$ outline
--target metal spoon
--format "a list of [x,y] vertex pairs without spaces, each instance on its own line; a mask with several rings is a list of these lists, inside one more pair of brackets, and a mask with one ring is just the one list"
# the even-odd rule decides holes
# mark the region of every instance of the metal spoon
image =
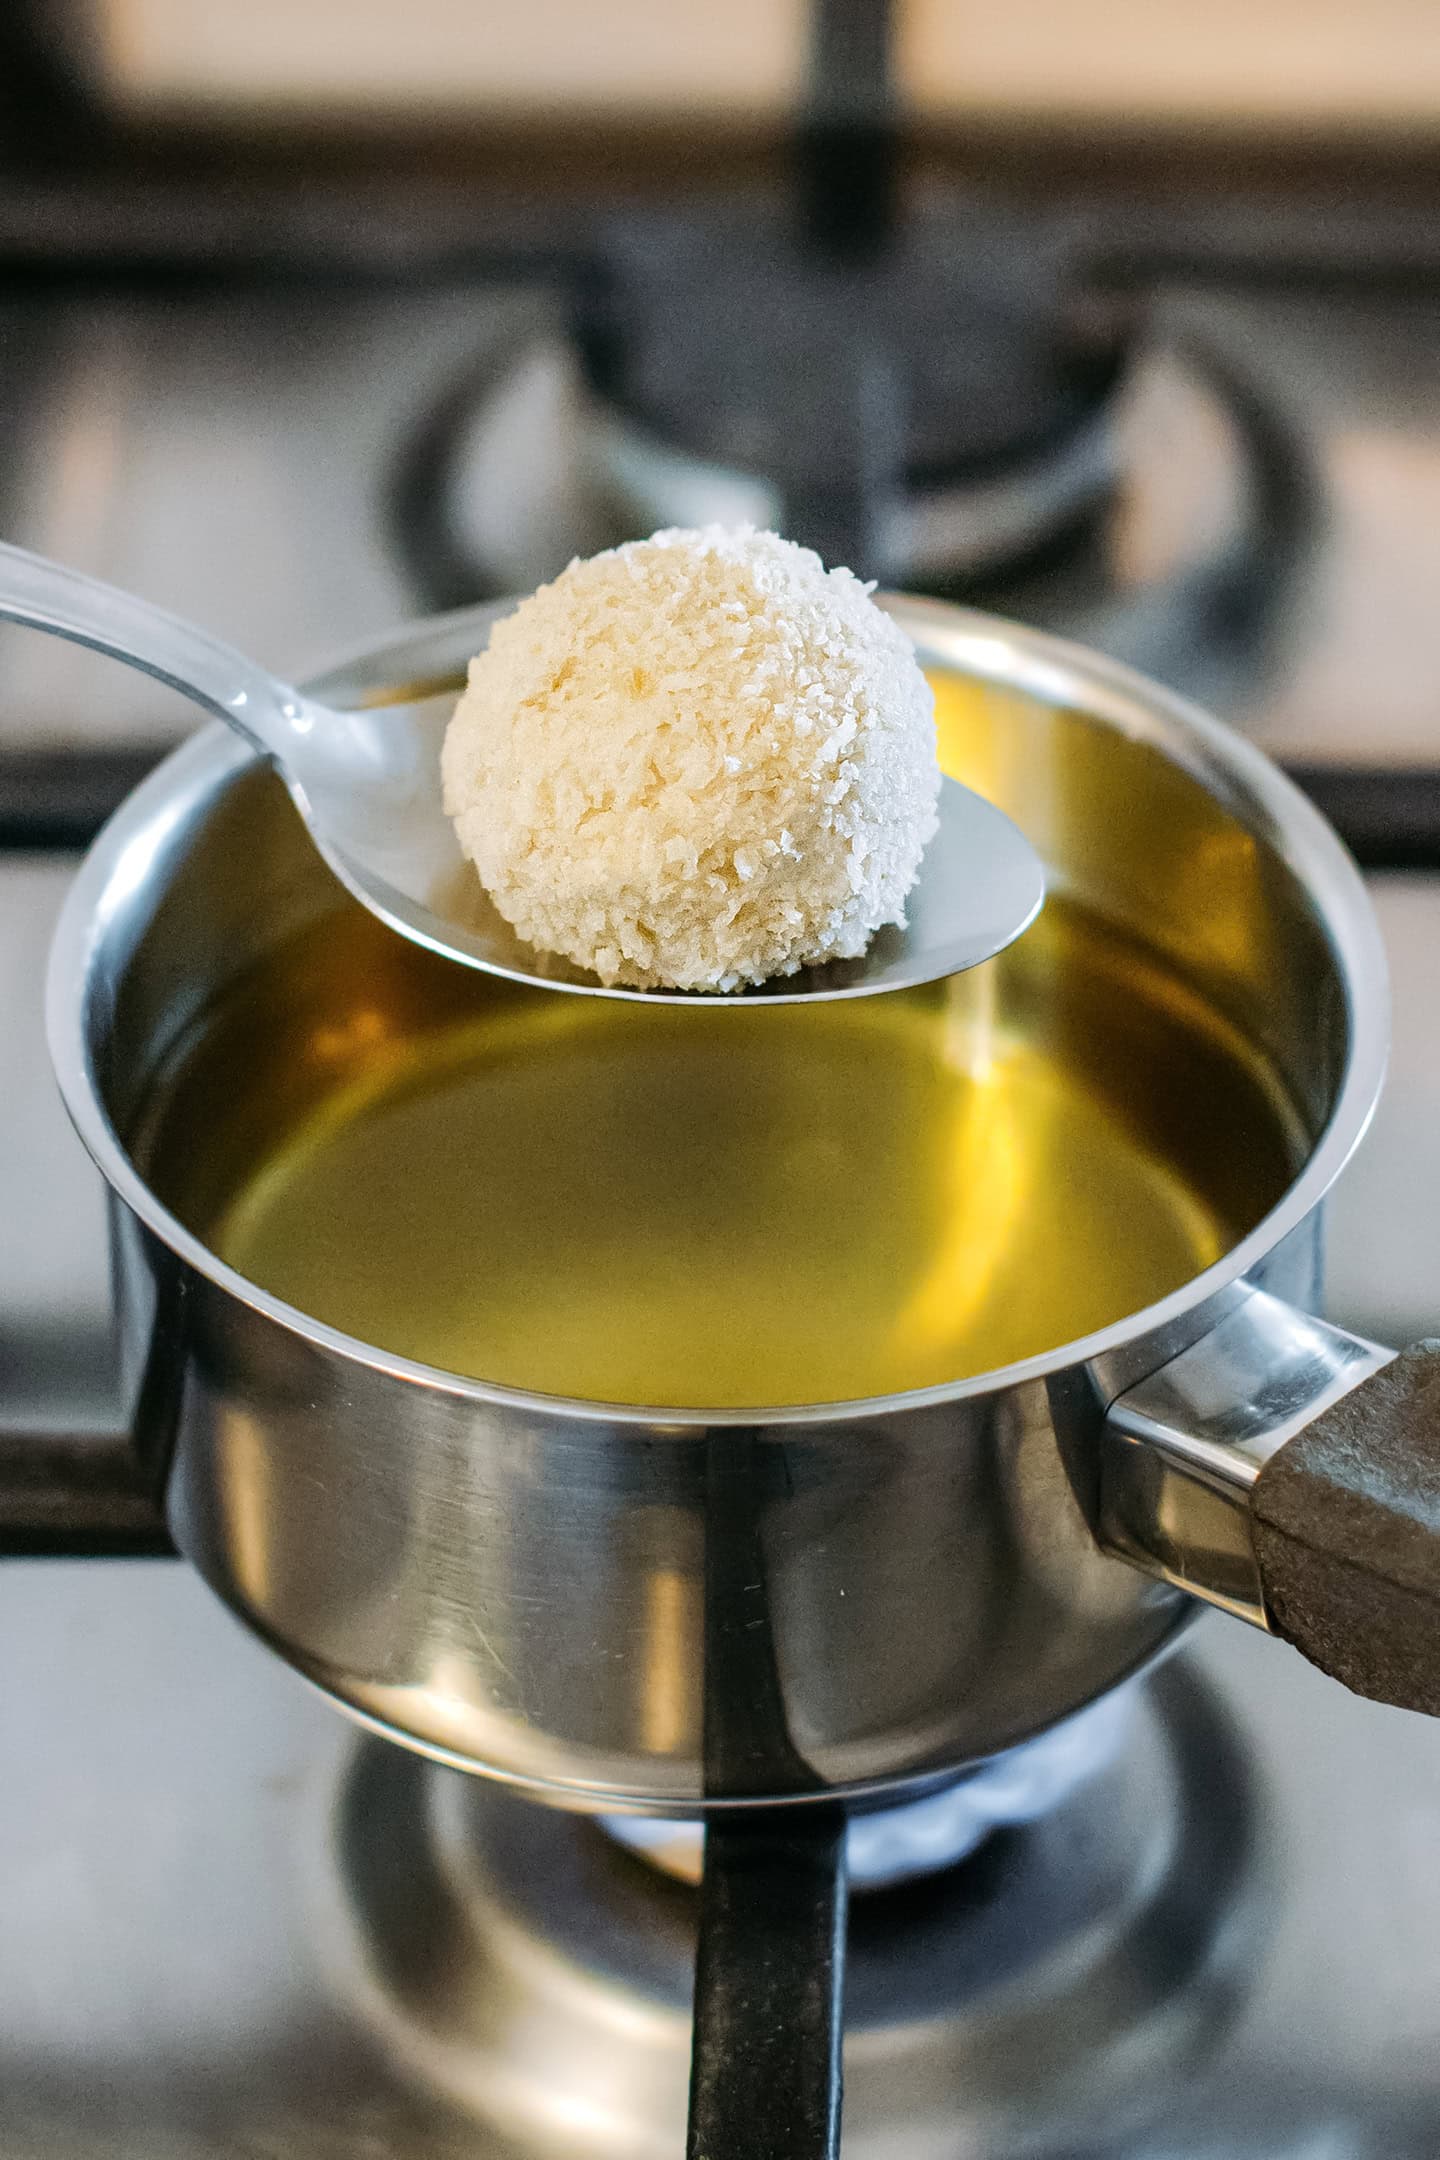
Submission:
[[[493,906],[461,852],[441,801],[440,744],[462,676],[407,688],[402,702],[359,710],[338,710],[316,702],[205,633],[140,599],[20,548],[0,543],[0,616],[100,650],[170,685],[223,720],[274,762],[325,861],[357,900],[397,932],[451,959],[510,979],[595,995],[688,1003],[706,993],[607,988],[585,969],[524,944]],[[711,1004],[852,997],[929,981],[973,967],[1005,947],[1027,928],[1044,902],[1044,872],[1037,855],[1011,821],[986,800],[948,778],[942,786],[939,826],[907,904],[908,928],[879,931],[865,955],[778,979],[738,998],[710,997]]]

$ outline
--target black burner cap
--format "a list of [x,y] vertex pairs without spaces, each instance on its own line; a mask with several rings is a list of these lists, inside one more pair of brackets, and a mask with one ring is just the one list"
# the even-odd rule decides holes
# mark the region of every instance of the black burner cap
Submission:
[[580,299],[576,331],[592,388],[662,443],[736,470],[769,475],[787,492],[809,488],[817,459],[913,487],[983,475],[1043,452],[1088,422],[1115,385],[1126,351],[1120,325],[1092,317],[1081,290],[1076,237],[1063,223],[947,195],[925,201],[902,218],[884,251],[849,263],[809,246],[798,218],[762,202],[663,214],[632,213],[604,227],[600,254],[607,268]]

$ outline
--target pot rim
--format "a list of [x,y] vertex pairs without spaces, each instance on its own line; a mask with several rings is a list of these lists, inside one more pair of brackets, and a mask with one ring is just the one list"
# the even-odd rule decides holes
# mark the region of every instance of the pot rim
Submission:
[[[642,1426],[655,1435],[707,1427],[789,1427],[867,1420],[972,1398],[1039,1381],[1174,1327],[1248,1272],[1313,1211],[1359,1144],[1378,1101],[1388,1056],[1389,996],[1384,946],[1359,870],[1328,822],[1259,748],[1194,705],[1128,667],[1056,636],[941,601],[887,594],[882,600],[926,656],[979,679],[1081,712],[1155,747],[1190,775],[1286,863],[1307,893],[1336,957],[1347,1000],[1350,1043],[1336,1103],[1301,1170],[1273,1208],[1216,1262],[1163,1299],[1092,1333],[1008,1366],[924,1389],[820,1403],[715,1408],[635,1405],[540,1393],[469,1378],[388,1353],[331,1327],[265,1291],[225,1264],[158,1201],[132,1162],[101,1101],[86,1031],[92,975],[111,917],[142,881],[161,843],[226,769],[249,765],[258,755],[216,722],[182,744],[118,807],[89,850],[66,897],[51,947],[46,986],[46,1022],[51,1058],[70,1119],[110,1188],[157,1239],[219,1290],[313,1345],[401,1382],[479,1405],[491,1404],[605,1426]],[[434,665],[437,644],[462,654],[511,602],[465,608],[398,629],[304,685],[319,698],[343,693],[358,667],[388,660],[403,680]]]

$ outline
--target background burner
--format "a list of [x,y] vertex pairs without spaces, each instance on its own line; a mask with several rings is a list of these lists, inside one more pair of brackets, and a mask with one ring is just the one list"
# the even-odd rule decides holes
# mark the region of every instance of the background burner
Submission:
[[[823,249],[787,210],[710,209],[687,216],[630,218],[601,232],[598,274],[579,285],[575,340],[585,383],[621,437],[744,476],[765,487],[773,520],[804,545],[891,582],[916,568],[906,505],[954,490],[986,492],[1003,475],[1042,471],[1051,458],[1082,471],[1075,445],[1093,441],[1122,374],[1127,346],[1117,310],[1088,309],[1076,276],[1074,238],[1063,222],[1023,217],[971,199],[921,201],[882,241],[857,255]],[[977,525],[971,539],[970,569],[1041,539],[1059,506],[1036,501],[1030,532],[996,533],[988,551]],[[1092,451],[1092,486],[1101,476]]]
[[405,573],[428,609],[534,588],[573,558],[668,526],[747,522],[775,528],[887,586],[969,601],[1081,639],[1212,702],[1233,703],[1266,669],[1320,524],[1311,453],[1262,352],[1181,304],[1142,305],[1084,225],[931,192],[873,254],[835,261],[776,210],[732,208],[610,218],[565,283],[561,323],[457,370],[407,431],[389,477],[389,528]]

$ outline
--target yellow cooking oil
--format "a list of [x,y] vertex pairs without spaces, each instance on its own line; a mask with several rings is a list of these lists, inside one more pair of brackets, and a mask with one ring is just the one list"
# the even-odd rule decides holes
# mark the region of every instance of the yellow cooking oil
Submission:
[[997,960],[945,984],[849,1002],[715,1012],[531,991],[473,974],[406,944],[347,903],[293,938],[219,1000],[159,1077],[134,1148],[161,1197],[225,1261],[256,1285],[353,1338],[449,1372],[546,1394],[660,1406],[764,1406],[876,1396],[946,1383],[1047,1351],[1144,1308],[1217,1259],[1280,1195],[1296,1167],[1298,1131],[1271,1079],[1212,1015],[1138,946],[1058,896],[1023,940]]

